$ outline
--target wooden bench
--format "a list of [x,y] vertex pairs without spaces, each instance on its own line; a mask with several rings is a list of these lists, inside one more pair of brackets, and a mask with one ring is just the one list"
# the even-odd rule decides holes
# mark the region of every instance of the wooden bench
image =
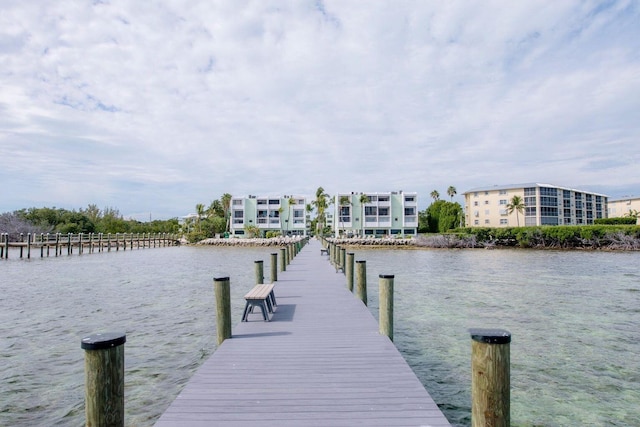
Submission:
[[274,291],[274,284],[258,284],[244,296],[246,303],[242,319],[243,322],[246,322],[249,314],[252,313],[254,307],[259,306],[262,312],[265,321],[269,321],[269,317],[268,313],[273,313],[276,306],[277,306]]

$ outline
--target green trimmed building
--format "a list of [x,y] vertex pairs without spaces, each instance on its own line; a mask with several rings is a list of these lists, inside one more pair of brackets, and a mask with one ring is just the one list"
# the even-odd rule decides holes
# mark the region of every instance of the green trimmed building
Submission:
[[418,223],[418,197],[416,192],[391,191],[393,192],[361,192],[339,193],[334,197],[333,206],[333,230],[335,236],[349,237],[353,236],[364,237],[378,237],[389,236],[408,237],[417,235]]

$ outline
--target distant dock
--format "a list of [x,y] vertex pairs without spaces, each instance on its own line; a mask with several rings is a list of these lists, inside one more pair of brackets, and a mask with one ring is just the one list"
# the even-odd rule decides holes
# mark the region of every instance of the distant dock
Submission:
[[7,233],[0,233],[0,259],[8,259],[10,249],[20,258],[30,258],[34,256],[45,257],[67,255],[72,255],[74,251],[78,254],[98,252],[152,248],[179,245],[179,240],[177,235],[166,233],[117,233],[113,234],[93,233],[71,233],[63,234],[59,233],[21,234],[12,237]]
[[155,427],[245,426],[249,425],[272,426],[451,426],[389,338],[379,333],[378,323],[366,306],[347,289],[344,275],[338,273],[321,252],[321,243],[312,239],[279,275],[275,287],[277,307],[269,322],[265,322],[259,310],[249,315],[248,321],[233,324],[232,338],[225,340],[195,373],[183,390],[156,423]]

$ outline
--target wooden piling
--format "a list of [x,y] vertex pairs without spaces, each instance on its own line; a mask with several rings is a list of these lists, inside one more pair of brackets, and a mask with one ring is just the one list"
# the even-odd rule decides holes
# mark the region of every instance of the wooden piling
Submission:
[[30,259],[31,257],[31,243],[32,235],[33,234],[29,233],[27,235],[27,259]]
[[510,423],[510,349],[511,335],[509,331],[498,329],[469,329],[472,340],[472,427],[488,426],[497,427],[508,427]]
[[[20,254],[19,256],[21,260],[23,257],[23,246],[20,246]],[[24,237],[23,233],[20,233],[20,243],[23,243],[24,241]]]
[[105,333],[96,334],[83,338],[81,342],[81,348],[85,350],[85,404],[86,426],[96,427],[119,426],[124,426],[124,345],[127,336],[123,333]]
[[276,253],[271,253],[271,260],[270,269],[271,275],[270,280],[271,278],[271,283],[275,283],[277,280],[277,260],[278,254]]
[[366,266],[366,260],[357,260],[356,263],[356,297],[362,301],[366,305],[368,304],[367,291]]
[[346,256],[346,249],[341,247],[339,257],[340,255],[340,267],[342,268],[343,272],[343,274],[346,274],[345,262]]
[[254,262],[255,266],[255,283],[258,284],[263,284],[264,282],[263,266],[263,262],[264,261],[260,260]]
[[393,342],[393,332],[394,298],[394,275],[387,275],[379,274],[379,329],[381,334],[387,336]]
[[214,289],[216,301],[216,314],[217,336],[217,344],[220,345],[226,339],[231,338],[232,331],[231,328],[231,314],[230,291],[230,282],[229,277],[223,277],[219,278],[214,278]]
[[281,248],[280,251],[280,271],[286,271],[286,250],[285,248]]
[[354,286],[354,253],[346,253],[346,261],[345,272],[347,287],[351,293],[353,292]]

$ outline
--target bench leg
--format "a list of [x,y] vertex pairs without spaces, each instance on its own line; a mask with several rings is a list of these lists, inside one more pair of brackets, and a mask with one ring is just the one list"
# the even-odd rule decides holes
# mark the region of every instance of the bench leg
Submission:
[[274,292],[273,289],[270,294],[271,303],[273,307],[277,307],[277,305]]
[[247,319],[248,315],[252,310],[252,306],[249,301],[247,301],[245,307],[243,314],[242,321],[242,322],[246,322],[248,321]]
[[268,322],[269,320],[267,309],[266,305],[264,300],[259,304],[263,314],[264,320],[264,321]]

